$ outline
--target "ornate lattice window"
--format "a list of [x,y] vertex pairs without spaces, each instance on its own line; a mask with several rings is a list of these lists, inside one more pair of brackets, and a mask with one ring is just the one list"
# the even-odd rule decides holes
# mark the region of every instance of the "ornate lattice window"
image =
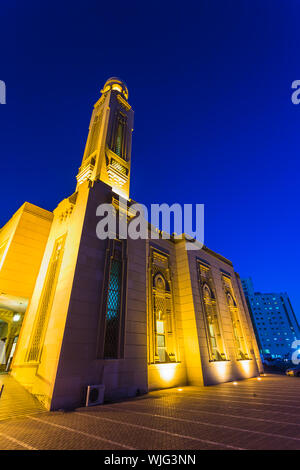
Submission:
[[116,117],[116,119],[114,127],[114,131],[112,137],[112,143],[111,148],[117,155],[125,160],[126,160],[126,118],[122,113],[118,113]]
[[200,283],[200,293],[203,309],[205,326],[209,355],[211,361],[219,361],[226,360],[223,337],[222,337],[219,318],[214,286],[210,266],[198,262],[198,268]]
[[150,304],[148,312],[148,361],[151,363],[166,363],[178,361],[178,357],[175,320],[172,299],[171,282],[168,256],[151,248],[149,279],[151,296],[150,297]]
[[123,353],[124,333],[124,316],[125,302],[126,280],[126,267],[125,240],[110,240],[107,251],[103,298],[103,314],[100,329],[100,357],[107,359],[114,359],[122,357]]
[[50,261],[44,285],[40,302],[38,308],[34,327],[29,350],[27,361],[38,361],[40,357],[43,341],[48,322],[49,313],[51,309],[56,288],[59,273],[64,250],[65,236],[63,236],[56,241]]
[[85,158],[87,158],[91,155],[97,150],[97,146],[99,138],[101,125],[102,117],[102,111],[101,113],[95,116],[93,123],[91,127],[89,140],[88,143],[88,147],[86,153]]
[[122,271],[122,264],[120,259],[112,259],[109,280],[108,293],[106,317],[106,327],[105,336],[104,357],[107,358],[113,358],[118,357],[118,343],[120,319],[120,303],[121,293]]
[[249,355],[243,330],[240,319],[240,314],[238,306],[233,293],[233,289],[231,279],[223,274],[222,278],[226,299],[227,304],[230,314],[232,324],[234,340],[235,348],[237,359],[242,360],[249,359]]
[[123,137],[124,131],[124,125],[121,120],[120,122],[119,120],[118,124],[116,136],[115,151],[116,154],[120,156],[121,156],[122,146]]

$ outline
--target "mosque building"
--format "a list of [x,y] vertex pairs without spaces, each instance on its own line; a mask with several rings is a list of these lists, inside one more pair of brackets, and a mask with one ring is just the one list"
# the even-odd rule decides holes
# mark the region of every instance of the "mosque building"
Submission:
[[93,109],[83,159],[76,178],[77,184],[74,193],[68,196],[51,212],[26,202],[0,230],[0,368],[7,371],[49,409],[73,408],[86,404],[88,386],[101,385],[107,400],[129,397],[151,390],[184,385],[208,385],[258,376],[262,371],[260,356],[240,279],[229,260],[204,246],[197,250],[188,249],[188,236],[163,238],[161,234],[155,238],[138,239],[122,238],[117,228],[114,238],[101,239],[97,236],[96,227],[99,220],[97,209],[100,204],[109,204],[130,223],[135,216],[129,207],[135,202],[130,197],[131,152],[134,111],[128,101],[128,89],[123,81],[115,77],[107,80]]

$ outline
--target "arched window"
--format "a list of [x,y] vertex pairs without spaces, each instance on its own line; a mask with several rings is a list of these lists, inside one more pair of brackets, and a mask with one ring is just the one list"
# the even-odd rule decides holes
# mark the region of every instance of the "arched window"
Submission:
[[64,251],[65,235],[56,240],[48,267],[48,269],[44,283],[43,292],[38,307],[33,330],[27,355],[27,362],[34,361],[39,361],[40,359],[44,337],[48,325],[49,315],[51,310],[56,288]]
[[102,111],[101,113],[95,116],[94,119],[93,123],[90,130],[90,134],[88,142],[88,146],[86,151],[85,158],[86,159],[97,150],[97,148],[100,132],[102,117]]
[[156,362],[172,362],[168,354],[167,343],[168,322],[166,310],[165,288],[166,284],[164,279],[162,275],[158,274],[154,280],[154,284],[156,293],[154,297],[155,328],[155,334],[156,338],[155,343],[156,349],[155,354],[156,358]]
[[114,131],[112,137],[112,143],[111,148],[115,154],[116,154],[120,157],[126,160],[126,117],[121,113],[119,113],[116,117],[116,119],[114,127]]
[[235,300],[231,292],[227,291],[225,293],[228,306],[231,318],[232,325],[233,329],[235,346],[237,357],[240,361],[241,360],[249,359],[247,348],[240,321],[239,316],[238,308]]
[[124,130],[124,126],[122,122],[120,121],[119,120],[118,124],[116,136],[115,153],[120,156],[121,156],[122,146],[123,136]]
[[150,307],[148,313],[148,359],[150,363],[168,363],[177,361],[176,329],[172,298],[170,274],[168,257],[151,250],[152,254],[150,264],[150,287],[151,291],[150,302]]
[[106,259],[104,286],[102,303],[103,313],[103,318],[101,318],[100,326],[99,357],[106,359],[115,359],[123,357],[124,341],[124,321],[126,294],[126,245],[124,240],[109,240]]
[[208,346],[211,360],[216,361],[226,360],[222,338],[219,323],[216,302],[215,297],[211,289],[206,282],[202,287],[203,303],[208,342]]
[[122,280],[122,260],[114,257],[111,261],[108,286],[105,331],[104,358],[118,358],[119,329],[120,327],[120,315]]
[[234,307],[236,307],[236,303],[234,299],[230,293],[231,292],[227,292],[226,297],[227,295],[227,301],[229,306]]

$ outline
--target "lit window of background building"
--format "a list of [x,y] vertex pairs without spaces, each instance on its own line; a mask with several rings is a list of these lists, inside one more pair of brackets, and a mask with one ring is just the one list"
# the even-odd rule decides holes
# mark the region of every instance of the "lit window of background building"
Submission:
[[241,279],[242,285],[247,302],[260,351],[263,360],[276,359],[289,361],[293,352],[292,343],[296,340],[300,339],[300,330],[298,322],[287,293],[263,293],[254,291],[252,279],[250,277]]

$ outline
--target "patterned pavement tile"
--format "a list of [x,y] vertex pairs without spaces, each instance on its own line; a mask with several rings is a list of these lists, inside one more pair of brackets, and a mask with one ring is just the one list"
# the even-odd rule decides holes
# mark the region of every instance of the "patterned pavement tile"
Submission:
[[[6,401],[0,404],[0,449],[42,449],[63,449],[150,450],[198,450],[245,449],[300,449],[300,379],[275,375],[263,376],[261,381],[254,379],[241,381],[236,385],[229,383],[206,387],[195,387],[191,386],[155,391],[141,397],[120,402],[87,408],[80,408],[72,412],[46,412],[33,397],[22,389],[15,383],[11,383],[14,397],[6,397]],[[10,408],[17,399],[19,405],[12,410]]]

